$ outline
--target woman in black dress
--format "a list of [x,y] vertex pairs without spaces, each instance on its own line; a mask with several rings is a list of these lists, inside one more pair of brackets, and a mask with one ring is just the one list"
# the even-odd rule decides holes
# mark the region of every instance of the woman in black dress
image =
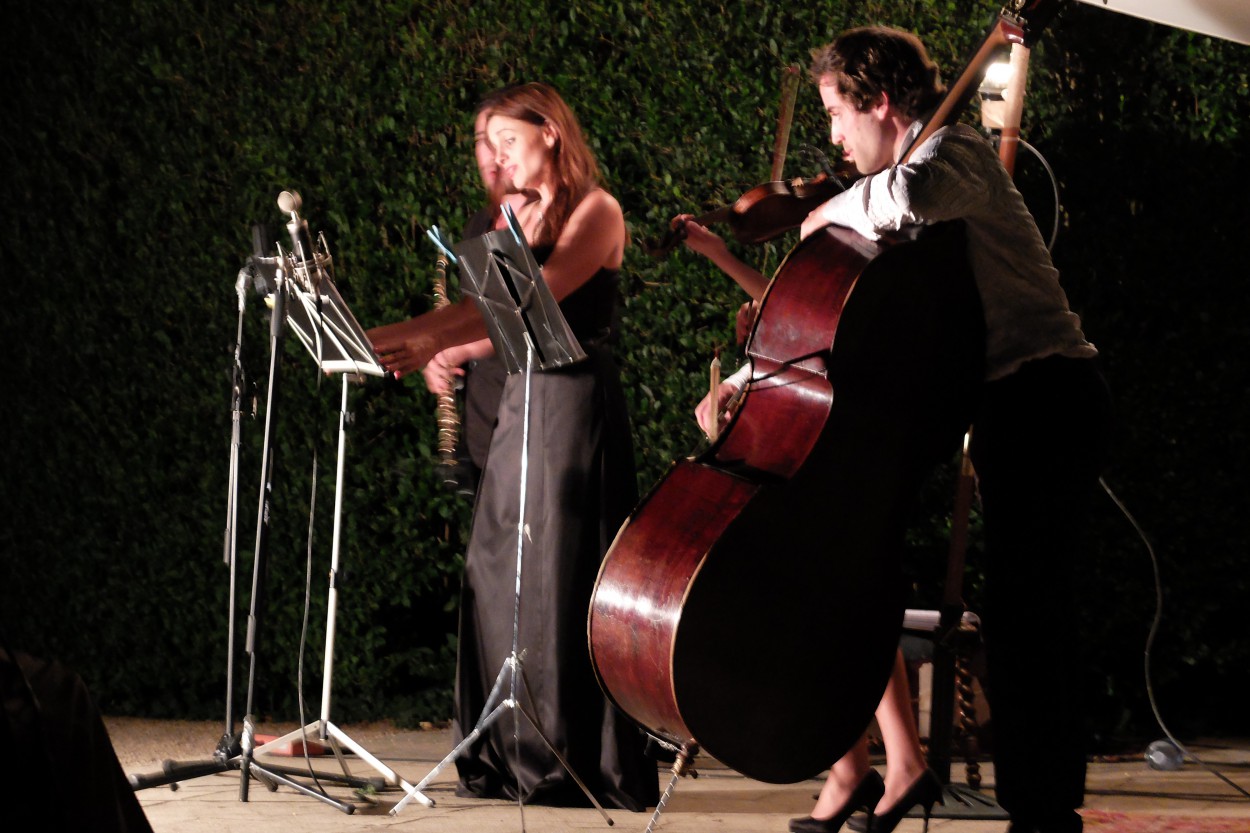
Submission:
[[[528,83],[505,91],[491,108],[486,128],[501,175],[511,189],[528,197],[515,214],[543,270],[543,276],[589,359],[562,369],[532,374],[529,406],[529,449],[519,635],[525,683],[519,700],[541,723],[542,732],[604,806],[641,810],[659,798],[655,764],[643,755],[643,735],[602,695],[591,668],[586,639],[587,608],[600,561],[637,498],[632,446],[623,393],[611,346],[617,334],[619,271],[628,237],[619,203],[599,186],[599,171],[573,114],[552,87]],[[512,647],[525,373],[507,378],[475,509],[463,585],[455,715],[458,736],[471,732]],[[457,761],[461,795],[514,798],[533,803],[580,805],[587,801],[569,774],[523,717],[518,755],[511,714],[497,721]],[[387,367],[402,373],[421,368],[431,391],[441,392],[466,362],[491,352],[477,309],[464,303],[369,333]]]

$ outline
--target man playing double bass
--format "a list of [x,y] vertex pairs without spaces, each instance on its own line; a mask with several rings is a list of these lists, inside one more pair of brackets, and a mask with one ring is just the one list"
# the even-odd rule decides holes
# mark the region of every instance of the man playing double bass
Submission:
[[[800,230],[804,239],[835,223],[873,240],[902,229],[958,219],[965,225],[968,259],[982,303],[986,332],[986,374],[975,413],[970,453],[977,473],[984,522],[986,591],[984,616],[997,797],[1012,819],[1009,833],[1068,833],[1081,830],[1085,767],[1077,634],[1069,612],[1088,511],[1105,457],[1110,429],[1110,398],[1077,315],[1072,312],[1038,228],[992,147],[972,127],[944,126],[912,150],[910,146],[943,91],[936,68],[918,39],[901,31],[874,27],[851,30],[815,53],[810,71],[831,122],[831,140],[864,177],[811,213]],[[870,810],[872,831],[890,831],[913,805],[928,809],[942,797],[936,778],[921,767],[905,682],[897,667],[877,714],[883,730],[888,766],[884,781],[871,770],[863,742],[835,764],[810,816],[791,821],[791,831],[834,833],[860,806]],[[687,246],[709,257],[758,299],[762,277],[729,254],[720,238],[695,224],[687,224]],[[718,416],[747,377],[742,372],[721,383],[715,405]],[[695,410],[700,425],[707,431],[713,413],[709,395]]]

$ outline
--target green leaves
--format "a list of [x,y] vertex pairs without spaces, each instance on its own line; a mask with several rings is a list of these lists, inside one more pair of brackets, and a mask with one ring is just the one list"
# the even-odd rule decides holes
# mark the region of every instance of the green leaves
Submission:
[[[0,607],[8,633],[28,648],[61,657],[83,671],[106,709],[184,716],[220,714],[224,682],[227,571],[221,561],[231,431],[230,370],[238,320],[234,278],[251,250],[250,226],[261,221],[286,246],[277,192],[301,190],[311,228],[328,236],[340,289],[366,328],[426,311],[435,253],[423,230],[436,223],[453,239],[484,198],[471,154],[471,111],[482,95],[503,84],[546,79],[563,90],[589,137],[636,240],[660,236],[672,215],[724,205],[768,175],[781,72],[848,25],[884,22],[917,30],[951,79],[1001,3],[939,0],[735,4],[586,2],[551,17],[547,6],[492,2],[391,2],[237,3],[225,13],[174,0],[133,0],[119,9],[54,0],[23,3],[1,35],[0,70],[12,84],[10,126],[0,147],[4,183],[0,310],[11,373],[5,418],[3,501],[9,521],[0,532]],[[1057,254],[1068,293],[1100,348],[1121,404],[1123,446],[1113,471],[1174,568],[1178,582],[1176,653],[1222,680],[1249,666],[1246,642],[1217,611],[1236,609],[1246,514],[1223,511],[1243,496],[1247,381],[1240,363],[1250,319],[1240,281],[1250,66],[1246,49],[1083,7],[1069,9],[1034,50],[1024,133],[1059,173],[1065,220]],[[335,705],[341,719],[399,715],[412,721],[447,718],[459,577],[471,506],[436,482],[434,402],[415,379],[353,386],[345,480]],[[717,347],[729,372],[740,356],[731,339],[742,292],[714,268],[683,248],[656,262],[633,246],[627,254],[621,359],[644,489],[702,441],[691,417]],[[312,454],[319,455],[309,650],[320,657],[333,504],[339,381],[319,379],[302,347],[287,340],[274,425],[276,470],[266,616],[262,633],[263,707],[290,717],[302,611]],[[243,331],[244,393],[262,404],[257,419],[245,404],[239,452],[240,611],[250,595],[269,346],[268,315],[249,289]],[[1100,528],[1102,557],[1082,580],[1133,597],[1089,626],[1118,648],[1131,638],[1148,588],[1133,541],[1111,517]],[[912,537],[918,574],[930,582],[946,536],[949,494],[933,489]],[[808,85],[799,93],[786,176],[811,175],[798,146],[827,147],[828,126]],[[1019,176],[1046,232],[1051,209],[1049,179],[1023,154]],[[794,238],[738,252],[768,273]],[[1116,696],[1131,700],[1136,667],[1114,667]],[[313,692],[320,663],[306,659],[305,693]]]

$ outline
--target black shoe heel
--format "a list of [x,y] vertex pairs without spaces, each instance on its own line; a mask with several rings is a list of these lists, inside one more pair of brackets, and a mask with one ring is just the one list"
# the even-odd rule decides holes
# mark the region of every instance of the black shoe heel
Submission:
[[871,824],[872,811],[884,793],[884,783],[879,773],[871,768],[868,773],[863,777],[841,809],[828,819],[816,819],[808,816],[791,819],[789,823],[790,833],[837,833],[854,812],[862,808],[867,808]]
[[868,829],[869,833],[892,833],[902,819],[913,807],[920,806],[924,814],[924,831],[927,832],[933,804],[944,804],[943,785],[932,770],[926,770],[907,790],[901,798],[889,809],[875,814],[869,821]]

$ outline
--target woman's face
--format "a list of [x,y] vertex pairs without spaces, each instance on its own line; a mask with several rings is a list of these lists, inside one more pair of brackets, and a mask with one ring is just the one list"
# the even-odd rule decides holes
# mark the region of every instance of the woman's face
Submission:
[[545,179],[555,143],[555,132],[548,126],[543,126],[501,115],[491,115],[487,124],[487,133],[490,143],[494,147],[500,176],[516,190],[537,188]]

